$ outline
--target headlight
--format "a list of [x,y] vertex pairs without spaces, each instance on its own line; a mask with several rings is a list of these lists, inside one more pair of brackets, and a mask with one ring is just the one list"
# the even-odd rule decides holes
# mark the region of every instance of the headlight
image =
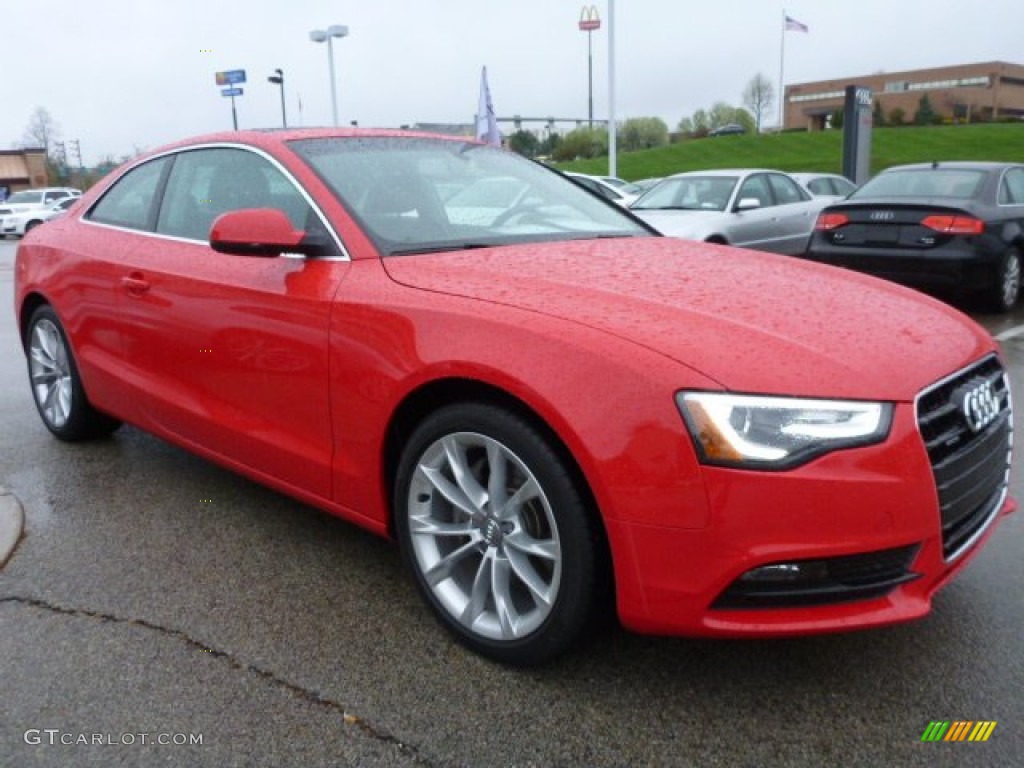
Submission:
[[885,439],[891,427],[892,404],[851,401],[822,400],[696,392],[680,392],[675,398],[703,463],[734,467],[769,469],[786,469],[805,463],[816,456],[839,449],[879,442]]

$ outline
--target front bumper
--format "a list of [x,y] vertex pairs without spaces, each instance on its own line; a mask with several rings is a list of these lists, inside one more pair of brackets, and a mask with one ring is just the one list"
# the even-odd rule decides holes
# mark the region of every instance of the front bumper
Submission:
[[[786,636],[867,628],[919,618],[930,610],[931,598],[984,545],[1000,517],[1016,510],[1016,502],[1006,497],[980,530],[974,544],[951,560],[944,558],[938,495],[911,404],[901,403],[895,409],[892,431],[885,444],[836,452],[788,472],[753,472],[702,466],[711,514],[707,527],[693,530],[608,521],[608,531],[616,557],[619,615],[626,627],[644,633],[698,636]],[[721,599],[743,574],[772,563],[843,558],[910,549],[908,577],[866,596],[775,607],[733,607]]]

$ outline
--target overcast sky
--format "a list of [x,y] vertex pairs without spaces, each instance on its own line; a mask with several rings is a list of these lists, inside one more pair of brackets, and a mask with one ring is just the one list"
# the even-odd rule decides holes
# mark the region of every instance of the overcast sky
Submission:
[[[183,0],[0,0],[0,45],[4,73],[0,104],[0,147],[20,144],[33,109],[42,105],[53,115],[63,140],[80,139],[85,164],[231,126],[230,100],[221,96],[213,75],[218,70],[245,69],[249,78],[237,103],[240,128],[280,125],[279,89],[265,80],[275,67],[285,70],[289,124],[329,125],[331,113],[326,45],[310,42],[308,31],[334,24],[348,25],[351,34],[334,45],[341,122],[392,127],[415,122],[470,123],[478,102],[480,69],[486,64],[497,116],[585,117],[587,112],[587,34],[577,29],[582,3],[578,0]],[[1023,63],[1024,0],[793,0],[784,4],[765,0],[618,0],[615,4],[617,117],[660,116],[674,129],[680,118],[719,99],[739,106],[744,85],[759,71],[778,86],[782,11],[809,27],[809,33],[786,32],[785,79],[787,83],[991,60]],[[608,0],[595,3],[604,24],[593,36],[595,117],[605,117],[608,109]]]

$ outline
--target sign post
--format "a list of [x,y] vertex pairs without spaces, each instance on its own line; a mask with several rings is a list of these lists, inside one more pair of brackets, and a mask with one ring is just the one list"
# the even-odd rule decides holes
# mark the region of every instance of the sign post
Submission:
[[231,70],[215,72],[215,81],[218,86],[233,86],[225,88],[221,91],[223,97],[230,97],[231,101],[232,117],[234,130],[238,130],[237,112],[235,102],[235,97],[243,95],[243,89],[239,87],[232,87],[246,82],[245,70]]
[[873,121],[872,108],[872,94],[868,87],[852,85],[845,88],[843,140],[843,175],[859,186],[868,180],[870,176],[871,146]]
[[586,31],[588,36],[588,113],[589,127],[593,129],[593,69],[592,46],[592,33],[596,30],[600,29],[601,23],[596,6],[592,5],[588,6],[584,5],[582,9],[578,26],[581,31]]

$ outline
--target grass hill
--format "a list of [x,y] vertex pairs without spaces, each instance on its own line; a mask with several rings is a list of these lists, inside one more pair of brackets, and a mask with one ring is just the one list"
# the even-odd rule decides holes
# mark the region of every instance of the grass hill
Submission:
[[[795,171],[842,172],[842,130],[827,131],[731,136],[690,140],[654,149],[617,154],[618,175],[627,179],[658,177],[685,171],[738,167],[756,167]],[[985,124],[888,128],[882,127],[873,129],[872,173],[897,164],[950,160],[982,160],[1024,162],[1024,122]],[[604,157],[559,165],[561,169],[596,174],[607,174],[608,160]]]

